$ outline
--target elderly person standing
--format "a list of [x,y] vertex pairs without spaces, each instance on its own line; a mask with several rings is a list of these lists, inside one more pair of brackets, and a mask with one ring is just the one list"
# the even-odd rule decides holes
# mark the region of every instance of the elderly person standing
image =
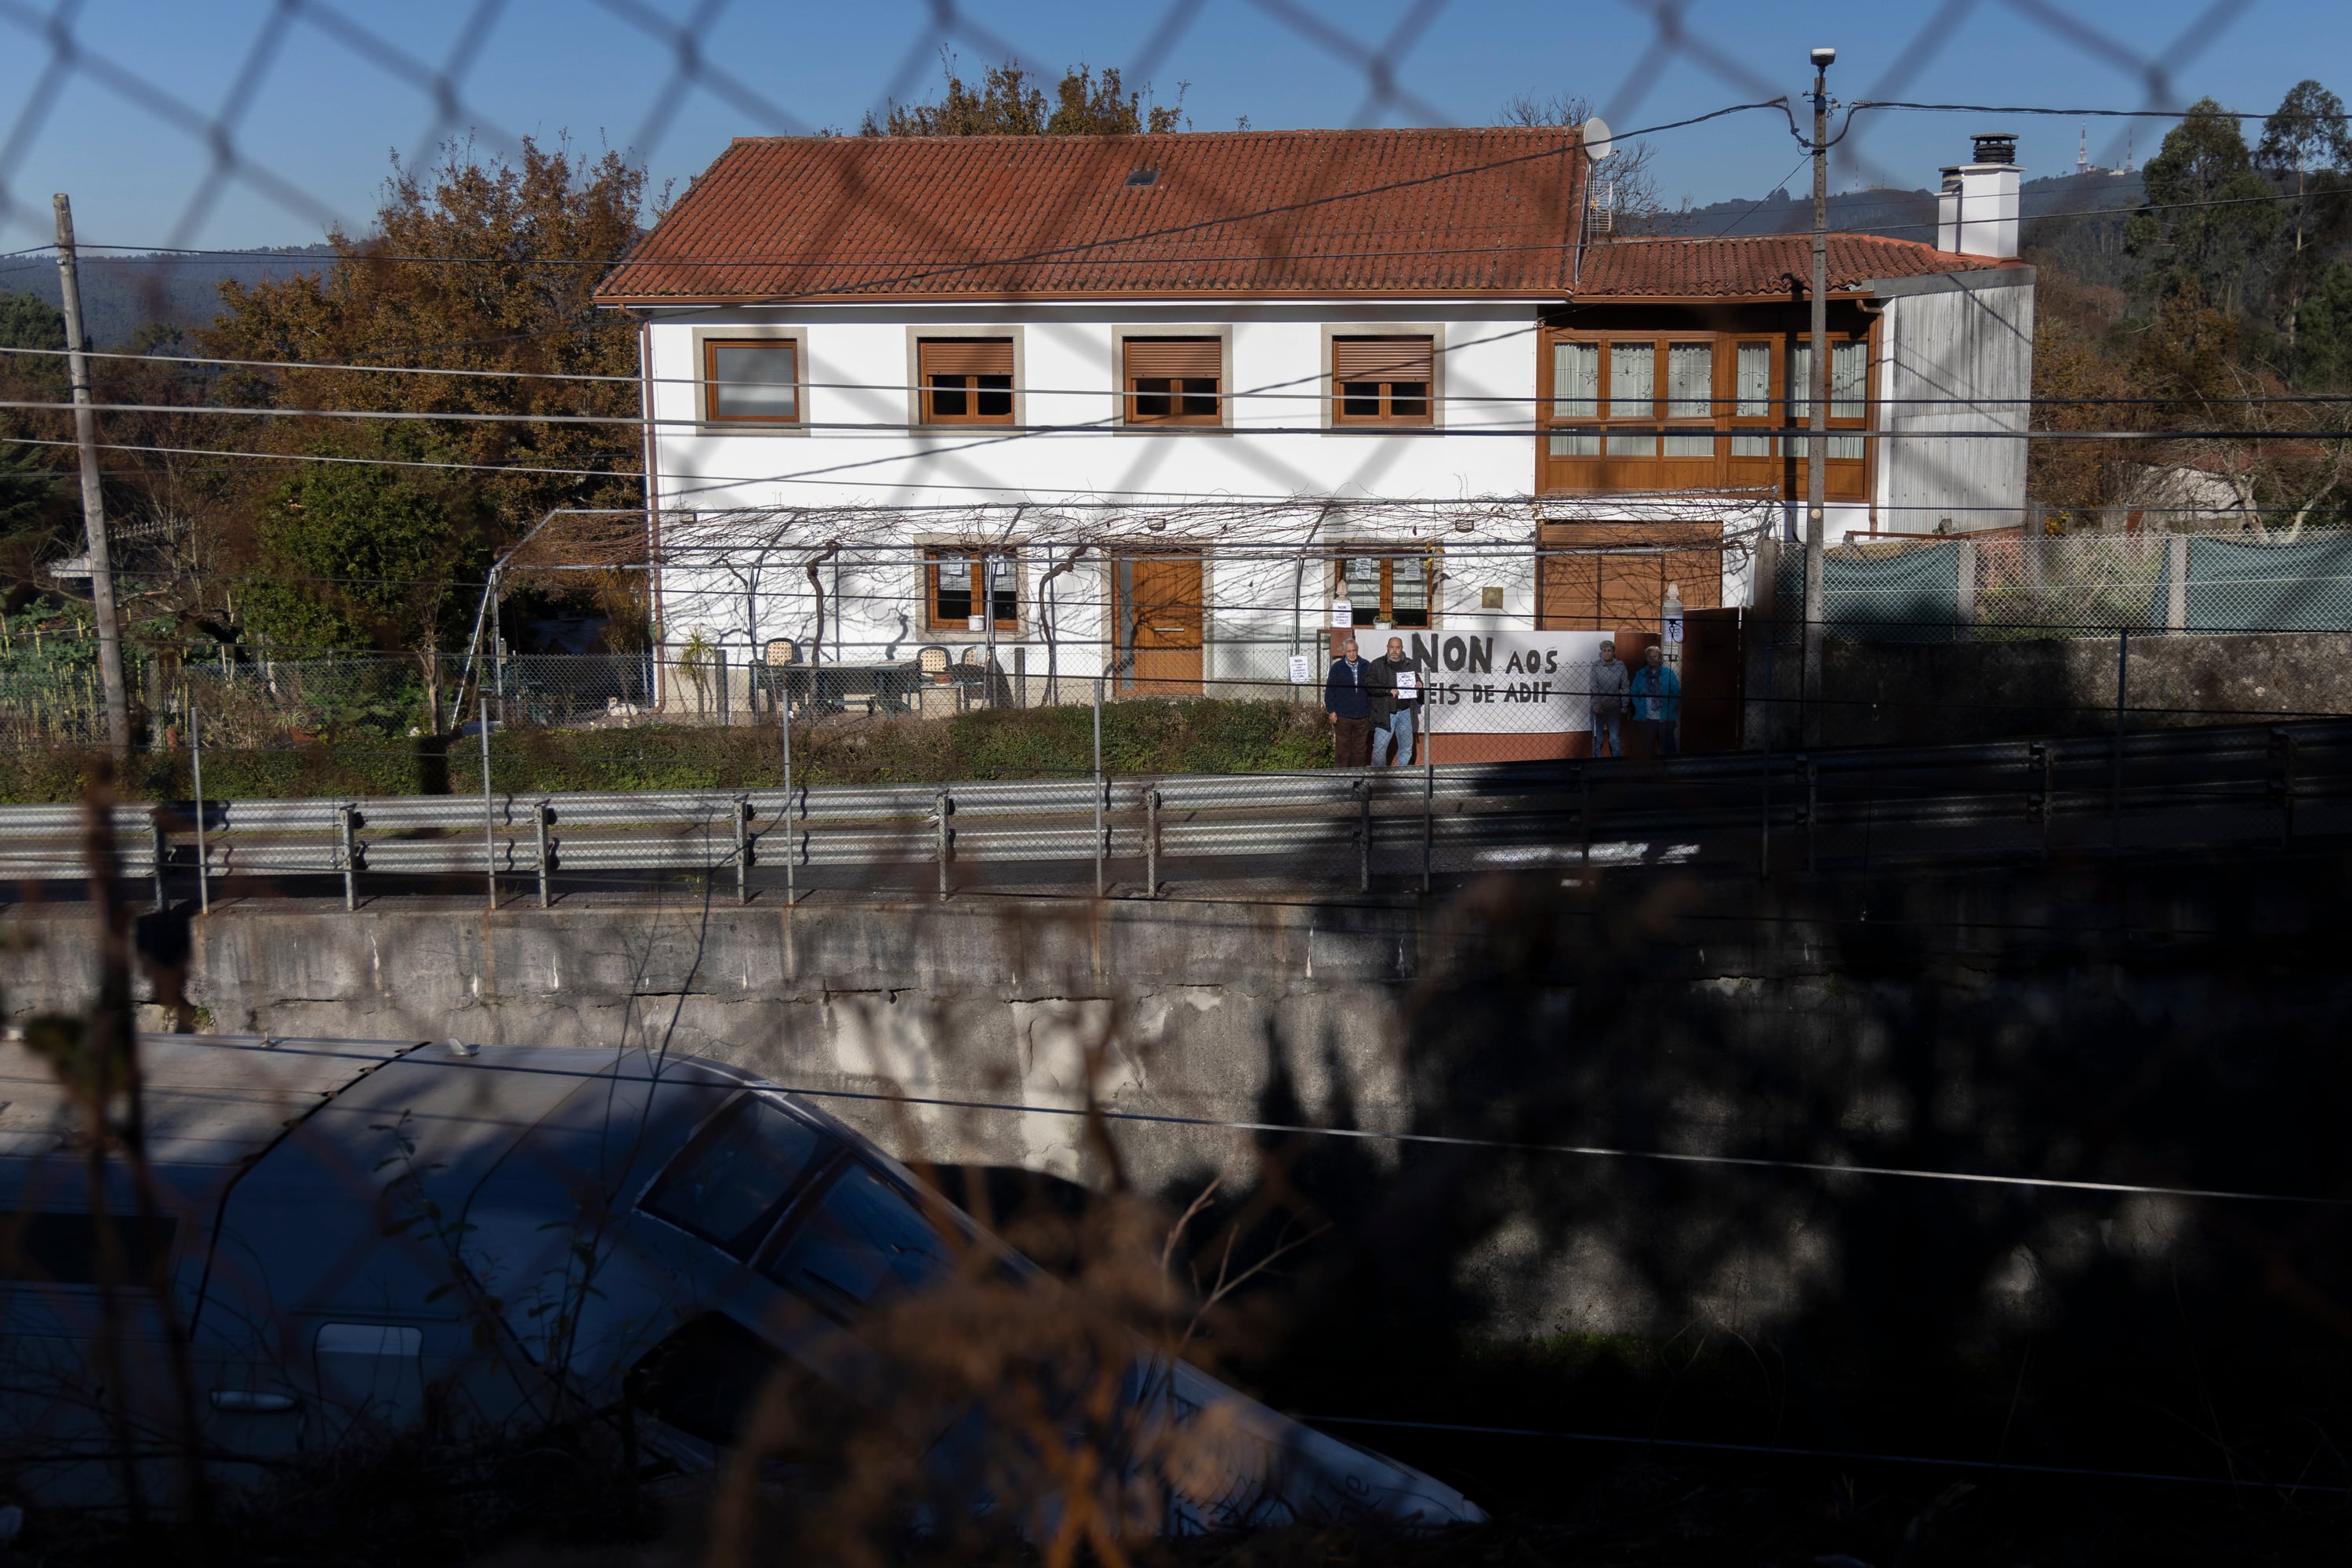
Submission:
[[1617,658],[1614,637],[1601,641],[1588,681],[1592,729],[1591,756],[1623,756],[1622,720],[1630,688],[1626,668]]
[[1334,761],[1338,767],[1367,767],[1370,762],[1370,726],[1369,693],[1366,689],[1367,664],[1358,658],[1356,643],[1352,634],[1343,633],[1335,639],[1335,658],[1327,677],[1325,702],[1327,716],[1334,730]]
[[1678,716],[1681,689],[1677,673],[1664,662],[1662,647],[1653,645],[1645,651],[1643,667],[1633,675],[1629,691],[1633,714],[1648,742],[1651,755],[1661,758],[1678,755]]
[[1405,655],[1402,638],[1391,637],[1384,658],[1368,661],[1366,681],[1371,728],[1371,766],[1409,766],[1412,763],[1416,721],[1420,706],[1416,662]]

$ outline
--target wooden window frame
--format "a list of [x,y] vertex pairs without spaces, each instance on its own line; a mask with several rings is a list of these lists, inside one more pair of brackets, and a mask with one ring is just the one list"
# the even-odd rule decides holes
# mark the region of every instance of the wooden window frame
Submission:
[[[919,420],[919,424],[956,426],[1009,426],[1017,423],[1017,348],[1013,337],[992,334],[941,334],[917,338],[915,352]],[[1001,372],[934,371],[931,363],[934,347],[1002,344],[1006,369]],[[952,391],[966,399],[967,410],[960,413],[940,410],[937,394]],[[1000,394],[1003,401],[1001,412],[981,412],[980,401],[992,394]],[[934,386],[934,376],[952,375],[967,384],[952,388]],[[968,384],[1002,378],[1003,386]]]
[[923,626],[926,632],[984,635],[986,627],[975,628],[970,625],[974,616],[943,617],[940,614],[940,564],[947,559],[959,559],[968,563],[967,604],[982,592],[982,562],[992,559],[1000,563],[995,596],[1000,605],[1009,597],[1013,614],[995,617],[994,628],[998,633],[1020,631],[1022,625],[1022,582],[1017,550],[976,551],[958,545],[943,544],[923,547]]
[[[1354,610],[1356,627],[1375,626],[1385,621],[1391,630],[1425,630],[1436,627],[1441,552],[1434,548],[1373,542],[1346,548],[1332,560],[1332,599],[1347,598],[1352,604],[1346,570],[1349,560],[1377,559],[1380,567],[1378,602],[1370,620],[1361,619],[1363,610]],[[1420,624],[1400,623],[1395,619],[1395,563],[1402,559],[1420,559],[1423,563],[1425,601]]]
[[[1130,331],[1120,333],[1120,426],[1146,429],[1180,428],[1225,428],[1227,421],[1230,345],[1227,337],[1212,333]],[[1206,377],[1137,376],[1131,363],[1132,345],[1159,342],[1211,344],[1216,350],[1218,372],[1206,394],[1194,389],[1192,384]],[[1144,398],[1166,398],[1172,405],[1167,413],[1143,413],[1140,406]],[[1205,397],[1209,409],[1188,411],[1181,405]],[[1185,383],[1181,391],[1175,384]]]
[[[806,359],[804,343],[797,337],[733,337],[712,335],[700,338],[701,383],[698,389],[703,424],[724,427],[759,429],[802,429],[806,427]],[[792,383],[794,412],[792,416],[729,415],[719,410],[720,383],[715,371],[718,351],[731,348],[791,351],[794,375]]]
[[[1769,455],[1733,455],[1733,437],[1756,431],[1792,428],[1797,403],[1788,384],[1794,349],[1808,339],[1803,331],[1771,328],[1702,331],[1644,326],[1547,331],[1539,363],[1538,446],[1538,489],[1554,493],[1602,493],[1766,488],[1802,484],[1802,437],[1773,437]],[[1832,353],[1841,342],[1863,345],[1862,414],[1832,417],[1830,430],[1863,439],[1861,456],[1829,458],[1829,500],[1867,501],[1875,443],[1872,438],[1877,346],[1874,325],[1832,332]],[[1669,359],[1674,345],[1711,343],[1713,454],[1666,456],[1663,437],[1677,431],[1698,434],[1700,422],[1668,417]],[[1612,345],[1618,343],[1644,343],[1654,351],[1650,413],[1628,418],[1618,416],[1610,395]],[[1597,347],[1594,416],[1565,419],[1557,413],[1555,357],[1560,347],[1573,342]],[[1738,351],[1742,342],[1768,344],[1769,390],[1764,416],[1738,414]],[[1658,438],[1652,452],[1636,456],[1611,450],[1610,432],[1622,429],[1656,431]],[[1593,454],[1553,454],[1552,438],[1589,433],[1599,449]]]
[[[1780,468],[1779,442],[1770,433],[1779,427],[1785,399],[1786,339],[1764,331],[1726,334],[1730,359],[1727,380],[1728,402],[1719,405],[1725,434],[1727,471],[1736,483],[1741,476],[1753,476],[1758,482],[1769,483]],[[1764,347],[1767,373],[1762,414],[1747,415],[1740,412],[1738,375],[1739,349],[1752,344]],[[1760,453],[1740,453],[1735,442],[1744,435],[1763,441],[1766,449]]]
[[[1437,362],[1439,344],[1433,332],[1337,332],[1328,339],[1333,362],[1329,375],[1330,425],[1337,429],[1388,428],[1398,429],[1424,429],[1435,427],[1438,394]],[[1392,380],[1360,384],[1377,386],[1375,413],[1350,414],[1347,405],[1355,400],[1344,389],[1360,383],[1342,380],[1336,362],[1342,343],[1363,342],[1410,342],[1426,344],[1428,358],[1427,375],[1416,384],[1422,387],[1420,413],[1400,415],[1394,411],[1395,387],[1416,383]]]
[[[1859,343],[1863,349],[1861,415],[1841,416],[1834,412],[1838,400],[1830,396],[1824,440],[1830,449],[1826,461],[1837,471],[1850,472],[1868,460],[1874,360],[1869,333],[1832,332],[1826,337],[1831,368],[1833,376],[1839,347]],[[1787,386],[1781,406],[1789,429],[1801,428],[1808,421],[1800,412],[1800,402],[1809,406],[1811,388]],[[1863,439],[1863,453],[1853,457],[1839,456],[1836,450],[1840,433]],[[1802,463],[1807,437],[1792,436],[1782,438],[1786,456]],[[1783,361],[1792,361],[1801,348],[1810,355],[1811,341],[1809,332],[1801,338],[1792,335],[1784,348]]]

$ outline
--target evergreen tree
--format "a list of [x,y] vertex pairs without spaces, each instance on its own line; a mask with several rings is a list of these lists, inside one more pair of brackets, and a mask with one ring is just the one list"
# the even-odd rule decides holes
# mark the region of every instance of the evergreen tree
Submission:
[[2142,171],[2147,202],[2126,224],[2126,246],[2146,268],[2139,281],[2144,297],[2157,300],[2178,294],[2208,301],[2232,314],[2248,306],[2284,226],[2275,189],[2256,169],[2237,121],[2209,96],[2194,104]]
[[2341,98],[2308,78],[2291,89],[2269,121],[2254,155],[2257,163],[2286,196],[2284,224],[2292,241],[2284,247],[2273,289],[2275,315],[2292,347],[2301,330],[2302,303],[2329,269],[2331,256],[2352,238],[2352,129]]
[[[0,552],[19,573],[26,572],[50,552],[65,516],[66,489],[57,478],[62,447],[30,445],[25,437],[37,434],[56,440],[64,427],[59,417],[21,416],[13,411],[0,414]],[[0,348],[55,351],[65,347],[63,314],[46,301],[31,294],[0,293]],[[61,402],[68,385],[62,361],[46,354],[0,354],[0,385],[7,401]]]

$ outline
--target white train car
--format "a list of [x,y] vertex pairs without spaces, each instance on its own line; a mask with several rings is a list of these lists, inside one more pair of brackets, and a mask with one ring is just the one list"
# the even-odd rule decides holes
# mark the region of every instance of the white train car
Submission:
[[[211,1484],[247,1487],[341,1444],[422,1431],[457,1437],[570,1407],[631,1410],[646,1452],[685,1468],[718,1463],[777,1377],[814,1378],[870,1405],[878,1384],[862,1334],[888,1309],[976,1264],[1003,1280],[1035,1279],[1036,1270],[854,1131],[777,1088],[712,1060],[579,1048],[156,1036],[142,1039],[144,1181],[119,1151],[90,1160],[87,1108],[61,1090],[48,1062],[22,1044],[0,1045],[0,1449],[19,1492],[37,1506],[118,1505],[131,1485],[168,1503],[182,1454],[201,1452]],[[1359,1514],[1423,1529],[1478,1521],[1479,1509],[1435,1479],[1292,1421],[1134,1339],[1105,1473],[1151,1500],[1153,1528],[1174,1532]],[[999,1506],[980,1480],[993,1436],[968,1408],[916,1435],[929,1494],[963,1484],[974,1508]],[[1202,1435],[1181,1467],[1138,1457],[1174,1451],[1188,1429]]]

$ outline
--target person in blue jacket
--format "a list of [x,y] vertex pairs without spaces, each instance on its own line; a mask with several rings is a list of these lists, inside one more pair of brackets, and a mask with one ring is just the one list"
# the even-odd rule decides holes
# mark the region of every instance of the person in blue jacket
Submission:
[[1645,652],[1643,666],[1632,676],[1629,691],[1633,715],[1650,745],[1652,756],[1670,758],[1678,754],[1678,724],[1681,688],[1677,673],[1664,663],[1662,648],[1653,644]]

